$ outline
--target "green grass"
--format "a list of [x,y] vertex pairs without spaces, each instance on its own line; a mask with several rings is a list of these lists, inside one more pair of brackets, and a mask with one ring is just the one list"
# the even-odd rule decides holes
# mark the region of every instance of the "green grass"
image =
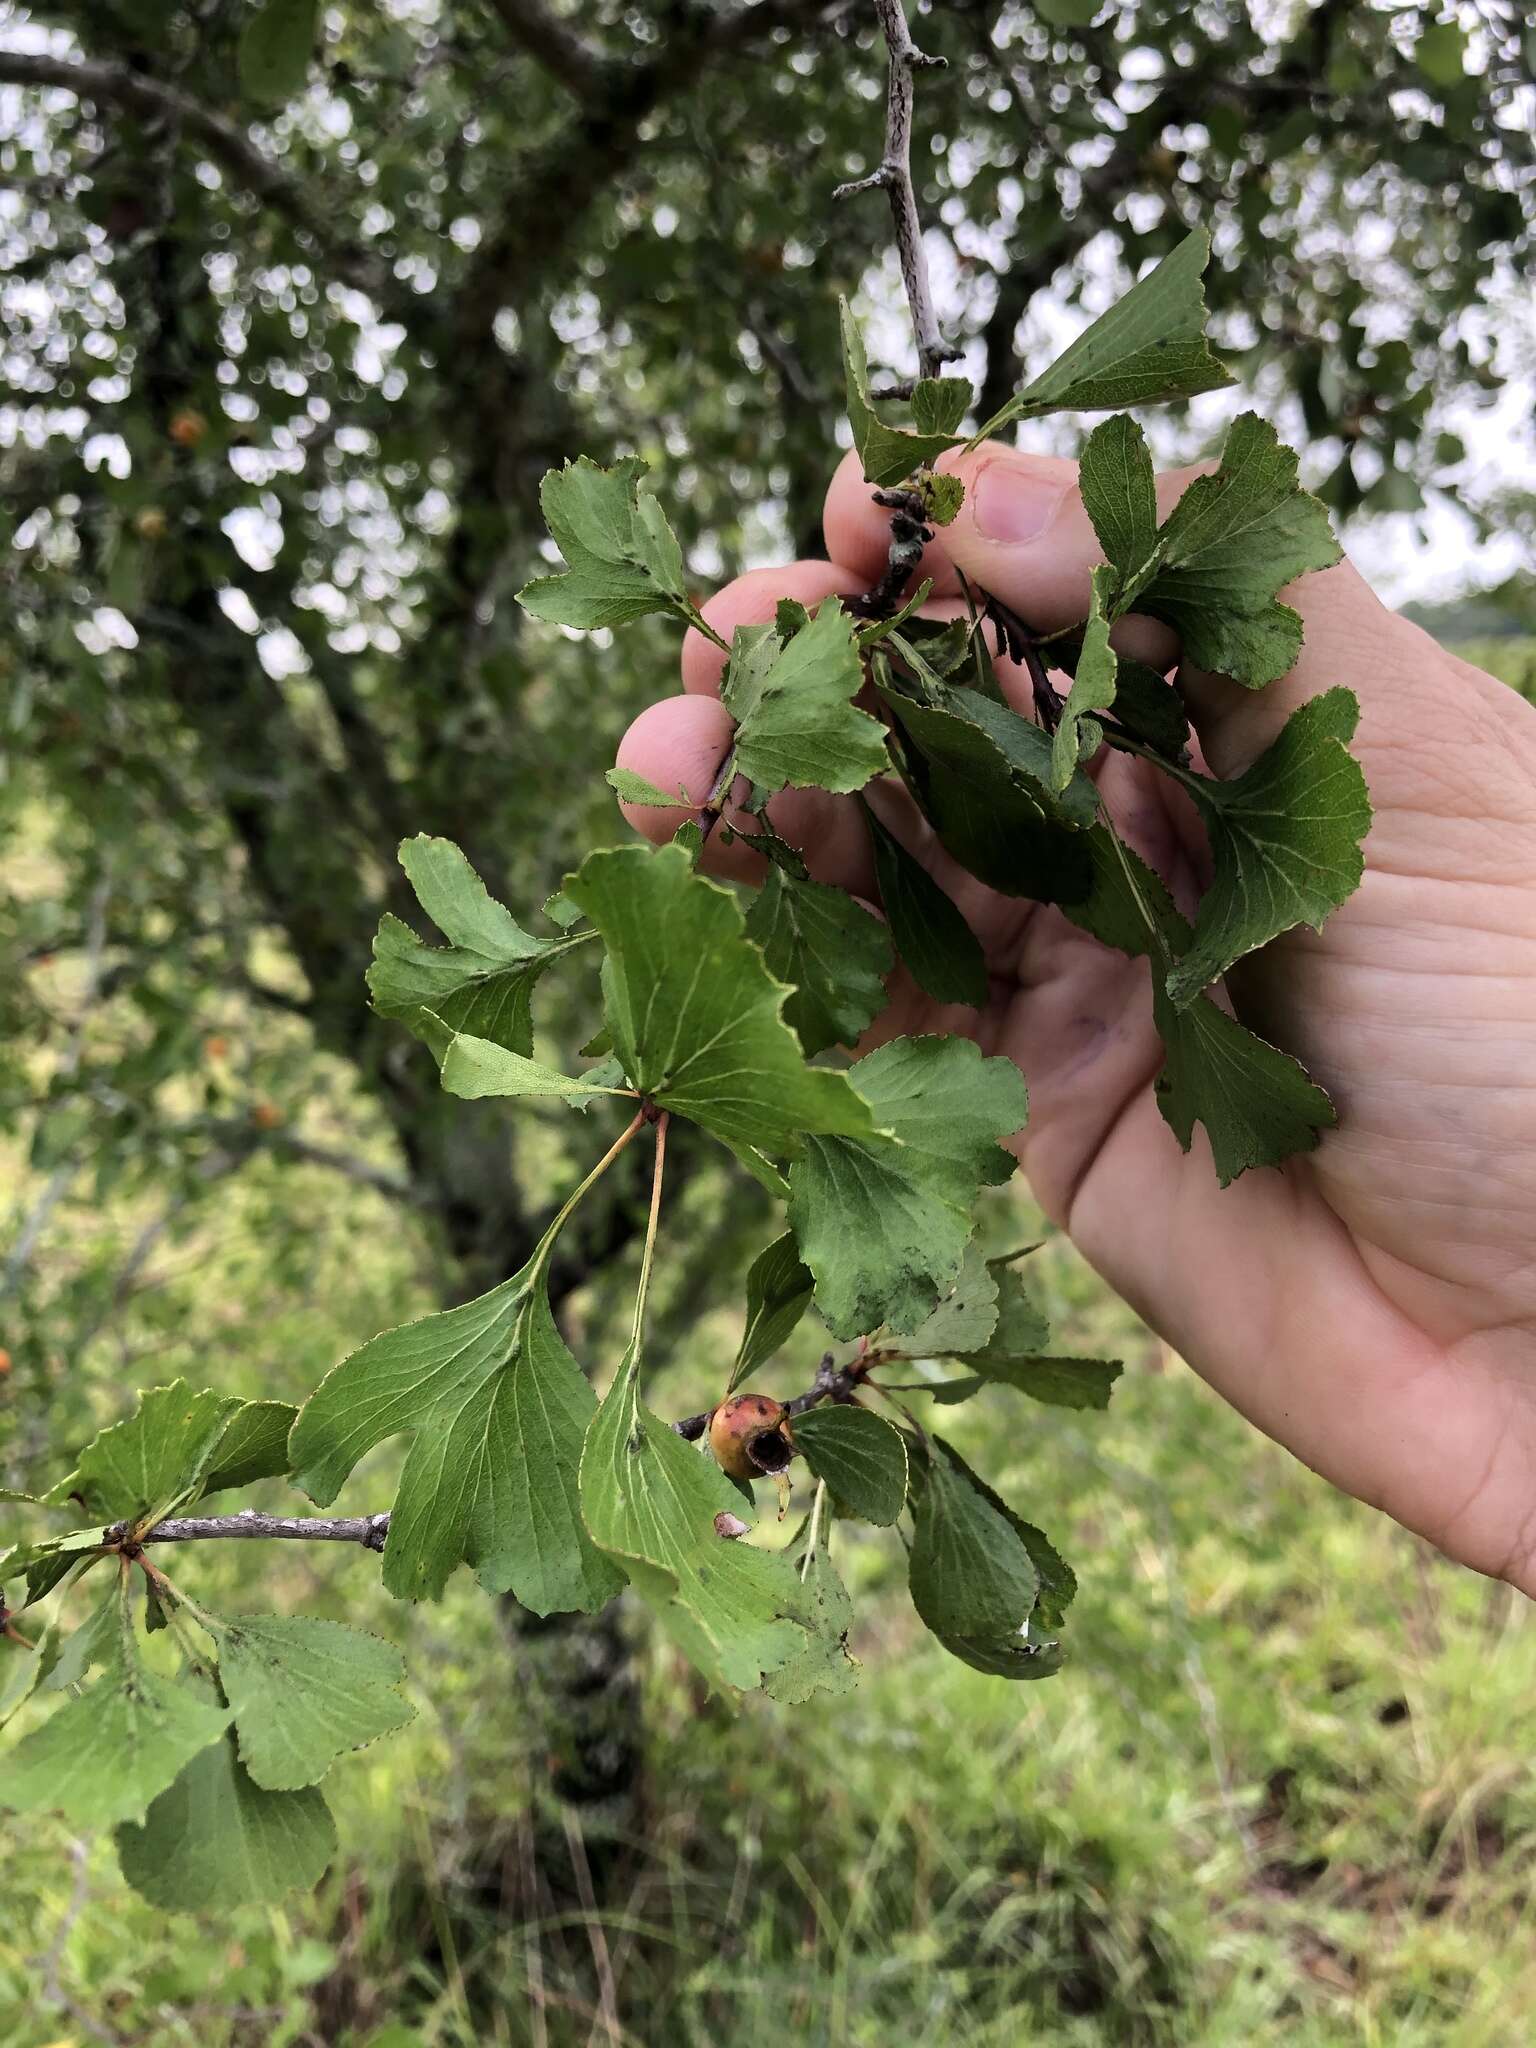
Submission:
[[[1068,1671],[1038,1687],[992,1682],[945,1657],[915,1625],[901,1585],[900,1549],[874,1532],[838,1532],[860,1613],[861,1689],[831,1711],[708,1702],[665,1650],[645,1660],[650,1795],[642,1841],[590,1844],[592,1862],[618,1871],[600,1920],[624,2040],[654,2044],[882,2044],[1391,2043],[1493,2048],[1536,1987],[1529,1904],[1536,1808],[1522,1743],[1536,1678],[1536,1628],[1506,1594],[1448,1566],[1255,1436],[1108,1299],[1064,1246],[1052,1245],[1035,1263],[1074,1343],[1117,1346],[1130,1365],[1107,1416],[1079,1418],[1015,1403],[957,1411],[953,1434],[1069,1552],[1082,1577]],[[0,1949],[0,2037],[19,2048],[94,2038],[163,2043],[585,2043],[597,2012],[592,1918],[573,1894],[528,1923],[509,1872],[540,1800],[544,1758],[523,1751],[519,1685],[489,1604],[464,1587],[438,1609],[402,1610],[380,1596],[367,1560],[199,1552],[196,1585],[213,1604],[262,1597],[368,1622],[407,1646],[423,1711],[413,1730],[342,1769],[334,1780],[346,1856],[313,1899],[221,1919],[165,1919],[121,1889],[108,1843],[75,1849],[60,1826],[4,1826],[7,1942]]]

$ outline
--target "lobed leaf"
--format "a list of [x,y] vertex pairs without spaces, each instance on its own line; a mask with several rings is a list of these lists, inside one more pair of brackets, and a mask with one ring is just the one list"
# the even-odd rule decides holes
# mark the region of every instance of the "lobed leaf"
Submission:
[[544,476],[539,495],[547,526],[568,566],[564,574],[533,580],[517,593],[517,602],[536,618],[580,630],[620,625],[657,611],[687,610],[681,550],[658,503],[639,494],[638,485],[648,466],[631,457],[606,470],[584,457]]
[[1165,621],[1179,633],[1186,663],[1224,674],[1255,689],[1289,672],[1301,650],[1300,616],[1277,600],[1277,592],[1300,575],[1330,566],[1341,557],[1324,507],[1299,487],[1296,454],[1279,442],[1274,427],[1253,413],[1240,415],[1229,429],[1218,471],[1193,481],[1168,517],[1143,561],[1122,570],[1117,609],[1135,608]]
[[[1044,734],[1011,711],[984,729],[981,719],[1004,709],[971,692],[944,690],[938,702],[923,705],[882,687],[900,732],[908,778],[916,799],[946,849],[974,876],[1002,893],[1047,902],[1068,902],[1088,895],[1092,874],[1089,856],[1073,820],[1047,787],[1050,742]],[[1009,721],[1034,736],[1026,742]]]
[[289,1470],[288,1439],[299,1410],[291,1404],[273,1400],[244,1401],[231,1416],[215,1448],[199,1488],[199,1497],[264,1479],[285,1476]]
[[816,1277],[816,1304],[835,1335],[851,1338],[887,1323],[898,1333],[913,1332],[956,1283],[971,1230],[971,1210],[980,1187],[1006,1181],[1015,1163],[998,1141],[1019,1131],[1027,1115],[1027,1090],[1012,1060],[984,1057],[970,1040],[922,1037],[894,1039],[854,1065],[848,1077],[881,1129],[871,1136],[809,1136],[790,1173],[789,1216],[803,1259]]
[[165,1514],[174,1504],[199,1490],[231,1423],[245,1404],[207,1389],[195,1392],[183,1380],[142,1393],[135,1414],[101,1432],[81,1454],[69,1488],[84,1504],[87,1515],[110,1522]]
[[383,1584],[402,1598],[437,1598],[460,1561],[469,1563],[488,1592],[512,1591],[522,1605],[540,1614],[572,1608],[594,1613],[617,1591],[622,1580],[587,1540],[577,1497],[579,1454],[596,1399],[557,1330],[548,1303],[540,1252],[521,1272],[477,1300],[380,1334],[332,1370],[302,1409],[291,1442],[295,1482],[320,1505],[329,1504],[364,1453],[402,1432],[411,1434],[383,1555]]
[[[965,403],[957,406],[956,379],[924,380],[929,387],[919,402],[914,391],[914,415],[936,423],[917,433],[891,428],[875,410],[869,394],[868,364],[862,337],[845,298],[840,301],[841,336],[846,389],[846,408],[854,443],[862,462],[866,481],[879,486],[897,485],[919,468],[930,464],[961,439],[953,430],[970,401],[970,387],[964,386]],[[941,423],[952,418],[951,426]]]
[[824,1481],[835,1501],[849,1512],[881,1527],[894,1524],[906,1504],[908,1477],[906,1445],[900,1432],[884,1419],[857,1405],[823,1404],[796,1417],[791,1427],[794,1445],[818,1480]]
[[221,1620],[215,1629],[221,1687],[235,1720],[240,1759],[256,1785],[268,1791],[294,1791],[318,1782],[337,1758],[409,1723],[416,1710],[400,1695],[406,1672],[399,1651],[379,1638],[327,1620],[309,1617],[260,1615]]
[[792,987],[782,1012],[809,1057],[833,1044],[854,1045],[888,1000],[885,983],[894,963],[888,929],[842,889],[794,879],[775,866],[746,914],[746,933],[761,946],[768,972]]
[[985,957],[979,942],[952,900],[865,803],[862,808],[872,845],[878,891],[895,950],[920,988],[937,1001],[979,1008],[988,1000],[989,984]]
[[634,846],[593,852],[565,888],[602,934],[608,953],[604,971],[606,1014],[616,1050],[631,1084],[662,1107],[689,1118],[736,1150],[776,1155],[794,1149],[802,1133],[868,1134],[875,1128],[869,1108],[842,1073],[807,1066],[799,1043],[781,1014],[788,990],[767,971],[760,950],[745,936],[743,914],[733,895],[694,872],[686,852],[672,845],[654,851]]
[[536,1096],[561,1098],[574,1106],[585,1107],[596,1094],[621,1095],[630,1091],[606,1085],[596,1077],[601,1069],[574,1078],[487,1040],[461,1032],[446,1035],[441,1055],[441,1083],[446,1092],[465,1099]]
[[838,1695],[852,1690],[856,1682],[856,1666],[846,1647],[853,1616],[851,1601],[823,1546],[798,1566],[802,1594],[811,1624],[800,1647],[785,1663],[765,1676],[762,1690],[783,1705],[801,1705],[818,1692]]
[[1314,1149],[1323,1131],[1337,1123],[1336,1112],[1326,1093],[1311,1080],[1299,1062],[1268,1044],[1203,995],[1179,1009],[1161,989],[1154,987],[1154,1017],[1166,1051],[1165,1065],[1154,1086],[1160,1110],[1187,1153],[1196,1120],[1205,1127],[1219,1180],[1224,1187],[1246,1169],[1279,1165],[1285,1158]]
[[1041,1531],[1019,1518],[942,1438],[931,1437],[914,1508],[914,1538],[909,1560],[910,1585],[919,1615],[947,1649],[975,1668],[1011,1679],[1045,1678],[1060,1667],[1059,1645],[1039,1632],[1059,1627],[1076,1589],[1075,1577]]
[[803,1655],[825,1622],[786,1557],[765,1552],[721,1532],[740,1525],[741,1497],[724,1474],[650,1411],[640,1399],[637,1364],[631,1357],[617,1376],[590,1426],[581,1461],[580,1503],[592,1541],[618,1562],[657,1619],[711,1682],[722,1687],[755,1689],[767,1675],[793,1665],[804,1669]]
[[772,794],[788,784],[845,793],[858,789],[889,766],[883,727],[852,704],[865,680],[851,620],[836,599],[826,599],[811,618],[799,605],[782,604],[777,625],[738,627],[721,690],[721,700],[737,723],[734,745],[738,767],[763,794]]
[[[275,1903],[291,1891],[316,1885],[336,1850],[335,1828],[320,1790],[273,1791],[260,1788],[240,1760],[232,1732],[205,1747],[151,1804],[141,1823],[119,1826],[114,1840],[125,1881],[153,1904],[175,1912],[225,1911],[240,1905]],[[210,1682],[202,1688],[211,1705],[219,1696]]]
[[150,1805],[194,1756],[220,1737],[231,1719],[230,1713],[151,1671],[137,1656],[124,1593],[119,1598],[120,1624],[100,1677],[27,1736],[8,1757],[0,1791],[0,1802],[19,1812],[57,1811],[78,1828],[97,1828],[143,1817]]
[[1104,566],[1093,571],[1091,608],[1069,693],[1062,706],[1052,744],[1050,775],[1052,789],[1065,793],[1083,761],[1091,757],[1103,741],[1103,727],[1090,714],[1109,710],[1116,704],[1118,661],[1109,643],[1108,603],[1114,572]]
[[462,851],[449,840],[421,835],[402,843],[398,857],[422,908],[450,943],[445,948],[427,945],[399,919],[386,914],[378,928],[367,978],[376,1011],[403,1024],[441,1057],[447,1032],[463,1032],[524,1055],[532,1052],[531,997],[538,978],[552,963],[585,941],[581,934],[540,941],[525,932],[490,894]]
[[[882,1334],[875,1347],[883,1354],[896,1357],[925,1358],[976,1352],[989,1343],[997,1326],[999,1314],[999,1281],[978,1245],[974,1241],[966,1247],[957,1284],[915,1331],[905,1336]],[[1004,1271],[1005,1282],[1013,1277]]]
[[1072,342],[1062,354],[1009,401],[972,438],[972,447],[1013,422],[1061,411],[1100,411],[1187,398],[1231,384],[1232,376],[1212,353],[1205,337],[1206,310],[1201,279],[1211,250],[1208,234],[1195,228],[1175,249]]
[[1224,782],[1190,774],[1182,778],[1206,824],[1215,875],[1198,908],[1192,941],[1166,979],[1169,997],[1183,1007],[1241,958],[1300,923],[1317,929],[1357,888],[1364,870],[1362,845],[1372,814],[1363,773],[1346,746],[1358,723],[1359,702],[1348,689],[1334,688],[1300,705],[1275,740],[1243,774]]

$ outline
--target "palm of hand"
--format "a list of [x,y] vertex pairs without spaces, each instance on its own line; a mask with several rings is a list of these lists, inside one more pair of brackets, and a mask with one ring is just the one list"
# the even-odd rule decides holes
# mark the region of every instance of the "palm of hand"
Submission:
[[[882,817],[958,901],[987,953],[993,997],[983,1012],[936,1005],[899,972],[870,1042],[908,1031],[968,1031],[986,1051],[1014,1057],[1031,1084],[1031,1119],[1019,1149],[1036,1196],[1108,1281],[1228,1399],[1319,1471],[1463,1560],[1536,1592],[1536,1078],[1536,712],[1384,610],[1346,566],[1301,586],[1308,647],[1296,674],[1253,699],[1212,678],[1180,676],[1214,770],[1240,772],[1299,702],[1332,683],[1347,682],[1363,703],[1358,751],[1376,810],[1363,886],[1321,934],[1291,933],[1247,965],[1230,990],[1246,1022],[1302,1059],[1339,1105],[1340,1124],[1314,1155],[1219,1189],[1202,1136],[1186,1157],[1161,1117],[1150,1085],[1161,1063],[1146,965],[1104,950],[1054,912],[995,894],[955,867],[898,786],[871,792]],[[621,758],[656,782],[701,787],[723,750],[729,720],[712,697],[721,664],[699,640],[684,655],[688,697],[656,706],[630,730]],[[840,477],[829,502],[828,535],[850,568],[811,563],[741,579],[709,607],[717,626],[769,615],[778,595],[810,601],[866,587],[880,536]],[[1189,904],[1206,858],[1199,824],[1166,782],[1138,763],[1111,758],[1100,783],[1124,834]],[[806,849],[819,878],[873,894],[863,830],[848,800],[788,791],[772,808],[777,829]],[[715,855],[724,872],[752,873],[739,847]],[[642,829],[671,830],[665,814],[634,813]]]

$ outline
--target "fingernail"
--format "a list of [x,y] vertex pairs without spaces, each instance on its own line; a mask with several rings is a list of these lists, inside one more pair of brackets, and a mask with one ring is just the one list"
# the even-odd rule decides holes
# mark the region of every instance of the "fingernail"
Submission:
[[1002,543],[1021,544],[1037,540],[1052,522],[1066,492],[1066,483],[1001,459],[986,466],[976,481],[974,511],[975,527],[984,538]]

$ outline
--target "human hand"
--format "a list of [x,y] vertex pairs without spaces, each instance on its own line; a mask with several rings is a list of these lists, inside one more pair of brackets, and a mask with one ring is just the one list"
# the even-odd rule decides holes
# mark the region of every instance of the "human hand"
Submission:
[[[1285,595],[1305,620],[1305,650],[1293,674],[1258,694],[1183,667],[1176,674],[1209,769],[1226,777],[1250,764],[1298,703],[1337,683],[1354,689],[1363,711],[1355,744],[1375,809],[1362,885],[1323,930],[1289,932],[1228,978],[1241,1019],[1299,1058],[1335,1099],[1340,1123],[1314,1153],[1219,1188],[1202,1132],[1184,1155],[1151,1094],[1163,1050],[1153,1027],[1148,964],[1104,949],[1051,909],[995,894],[955,865],[893,776],[865,793],[883,820],[955,898],[987,952],[992,996],[982,1012],[934,1004],[899,970],[868,1046],[901,1031],[959,1031],[1016,1060],[1031,1085],[1031,1119],[1017,1146],[1036,1197],[1101,1274],[1229,1401],[1322,1474],[1469,1564],[1536,1595],[1536,709],[1384,608],[1349,564],[1306,578]],[[958,591],[956,568],[1046,632],[1083,619],[1098,546],[1067,462],[991,448],[953,465],[967,482],[964,508],[924,558],[938,604]],[[851,456],[835,474],[824,514],[830,559],[744,575],[704,607],[717,632],[772,618],[778,598],[852,597],[869,588],[883,568],[889,528]],[[732,728],[717,694],[725,657],[695,632],[683,647],[683,695],[651,706],[625,734],[618,761],[661,787],[710,788]],[[1109,755],[1097,775],[1120,830],[1190,909],[1206,864],[1201,827],[1176,791],[1140,762]],[[775,829],[804,852],[814,877],[878,901],[866,833],[854,799],[788,789],[769,805]],[[1128,651],[1173,671],[1179,649],[1163,625],[1130,618],[1121,628]],[[713,839],[705,855],[712,872],[757,880],[758,856]],[[653,839],[671,836],[679,813],[626,805],[631,821]],[[1030,711],[1028,678],[1003,661],[998,676],[1016,709]],[[1193,472],[1159,479],[1159,515],[1165,515]]]

